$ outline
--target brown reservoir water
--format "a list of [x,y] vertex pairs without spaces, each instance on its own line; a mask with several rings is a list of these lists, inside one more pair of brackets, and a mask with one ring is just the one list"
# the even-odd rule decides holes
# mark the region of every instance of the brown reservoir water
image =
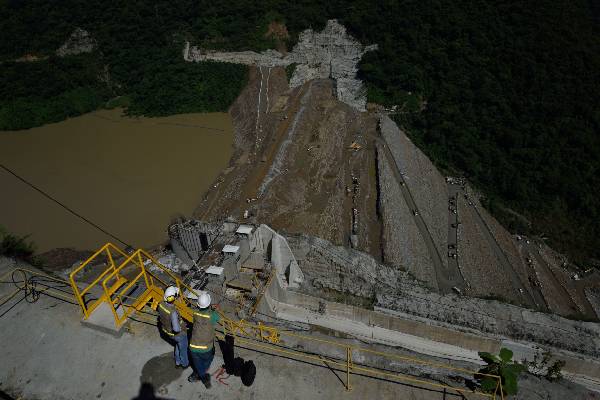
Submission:
[[[130,118],[122,116],[120,110],[102,110],[61,122],[23,131],[0,131],[0,159],[1,163],[58,200],[111,233],[136,247],[150,247],[167,240],[166,228],[172,217],[182,214],[189,216],[200,202],[203,194],[229,161],[232,152],[233,128],[230,116],[224,113],[190,114],[161,118]],[[109,240],[122,247],[123,245],[63,209],[0,168],[0,224],[9,231],[21,235],[30,234],[39,254],[54,248],[74,248],[78,250],[94,250]]]

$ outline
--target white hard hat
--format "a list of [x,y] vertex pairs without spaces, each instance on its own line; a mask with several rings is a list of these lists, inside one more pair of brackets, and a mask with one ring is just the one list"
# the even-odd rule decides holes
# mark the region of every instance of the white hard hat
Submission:
[[167,301],[169,297],[176,297],[179,293],[179,289],[175,286],[169,286],[165,291],[164,296],[164,300]]
[[207,308],[211,303],[211,298],[209,294],[206,292],[204,291],[200,293],[197,303],[200,308]]

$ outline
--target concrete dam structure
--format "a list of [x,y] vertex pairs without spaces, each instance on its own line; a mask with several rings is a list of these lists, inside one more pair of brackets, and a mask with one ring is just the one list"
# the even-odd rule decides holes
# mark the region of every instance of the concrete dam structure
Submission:
[[[362,341],[406,348],[420,354],[478,364],[483,363],[478,354],[479,350],[496,353],[503,347],[511,349],[516,357],[531,359],[539,347],[552,350],[556,357],[566,362],[564,370],[568,376],[600,379],[600,324],[570,320],[557,316],[533,311],[496,301],[465,297],[454,294],[439,294],[425,287],[405,272],[378,262],[368,255],[359,251],[333,245],[322,239],[303,235],[283,236],[264,224],[257,226],[225,221],[207,254],[218,252],[223,255],[218,265],[224,269],[225,278],[221,282],[223,293],[239,290],[251,294],[247,298],[248,306],[259,312],[256,318],[266,315],[304,325],[308,331],[315,326],[346,334]],[[250,269],[264,271],[272,277],[265,282],[253,283],[245,277]],[[243,318],[253,317],[244,313]]]

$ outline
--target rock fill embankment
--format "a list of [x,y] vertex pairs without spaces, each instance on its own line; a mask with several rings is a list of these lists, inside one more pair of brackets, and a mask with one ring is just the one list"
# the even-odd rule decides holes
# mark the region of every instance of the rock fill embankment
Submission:
[[570,320],[557,315],[538,312],[496,301],[449,294],[439,294],[425,287],[405,272],[392,267],[380,264],[370,256],[362,252],[334,245],[322,239],[302,235],[287,238],[306,280],[300,290],[316,296],[323,287],[356,296],[376,298],[374,310],[403,318],[418,320],[431,324],[474,334],[535,344],[571,352],[600,360],[600,324],[596,323]]
[[[429,159],[407,136],[388,116],[383,115],[380,119],[380,132],[388,146],[392,155],[415,202],[439,253],[445,256],[448,240],[448,192],[446,183],[444,178]],[[447,257],[441,257],[443,264],[447,266]]]
[[381,212],[383,235],[383,259],[385,263],[405,268],[418,279],[436,288],[436,279],[433,264],[424,242],[414,221],[412,213],[404,199],[401,190],[392,170],[393,166],[391,166],[382,147],[377,145],[377,157],[379,181],[379,205]]
[[356,78],[358,70],[358,64],[364,53],[378,49],[376,45],[364,46],[349,34],[345,28],[335,20],[329,20],[322,32],[316,32],[311,29],[307,29],[300,34],[298,42],[291,52],[286,55],[274,50],[269,50],[259,53],[251,51],[235,52],[226,52],[210,51],[204,52],[196,46],[190,46],[189,42],[184,46],[183,57],[188,62],[216,61],[268,67],[285,66],[296,64],[290,83],[291,88],[297,87],[311,80],[330,78],[336,81],[336,95],[339,100],[361,111],[366,109],[366,92],[361,81]]

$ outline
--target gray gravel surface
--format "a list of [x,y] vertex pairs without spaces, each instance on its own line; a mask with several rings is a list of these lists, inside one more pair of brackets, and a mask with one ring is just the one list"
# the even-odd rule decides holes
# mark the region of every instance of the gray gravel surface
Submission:
[[[404,132],[400,130],[394,122],[386,116],[382,116],[380,120],[381,133],[394,157],[398,166],[403,174],[407,185],[424,220],[438,250],[442,255],[446,253],[448,238],[448,214],[447,210],[448,194],[446,183],[444,178],[422,151],[411,142]],[[447,259],[442,256],[442,263],[447,267]]]
[[380,192],[380,206],[382,213],[383,234],[384,240],[383,244],[384,262],[404,267],[419,280],[426,282],[432,286],[437,288],[434,268],[426,247],[413,218],[412,212],[407,205],[392,171],[392,167],[379,146],[378,161]]

